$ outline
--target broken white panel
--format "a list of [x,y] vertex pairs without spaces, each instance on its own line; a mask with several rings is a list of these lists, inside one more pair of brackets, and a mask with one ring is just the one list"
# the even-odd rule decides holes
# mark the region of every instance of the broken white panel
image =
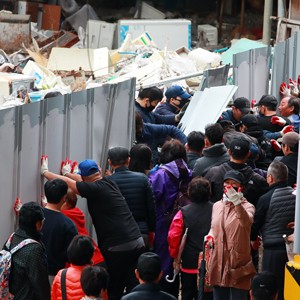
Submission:
[[116,24],[109,23],[102,21],[92,20],[88,20],[86,30],[86,38],[87,48],[94,49],[105,47],[109,48],[107,49],[112,49],[113,40]]
[[[228,85],[226,86],[214,87],[206,89],[198,96],[192,98],[191,102],[186,111],[187,117],[182,121],[186,122],[182,124],[184,134],[187,135],[192,131],[200,131],[204,132],[206,125],[210,123],[215,123],[225,109],[227,105],[232,98],[238,87],[233,85]],[[196,104],[192,103],[196,101]]]
[[162,12],[150,5],[143,1],[142,1],[140,5],[140,17],[138,9],[134,16],[134,18],[147,19],[165,19],[166,17],[166,15]]
[[142,19],[138,20],[119,20],[117,30],[117,43],[119,48],[125,39],[127,33],[131,35],[132,39],[136,38],[147,32],[149,33],[159,48],[162,49],[175,50],[180,47],[185,47],[191,50],[191,21],[183,19],[152,20],[145,20]]
[[136,77],[136,84],[140,86],[141,87],[148,84],[159,81],[161,78],[161,74],[163,62],[164,61],[161,60],[154,62],[143,67],[139,68],[121,76],[110,81],[107,83],[115,83],[122,82],[131,78]]
[[48,63],[48,69],[55,71],[70,71],[74,70],[76,71],[81,70],[89,72],[93,72],[96,77],[102,76],[108,74],[109,66],[109,53],[107,48],[89,49],[60,48],[54,47],[51,52]]

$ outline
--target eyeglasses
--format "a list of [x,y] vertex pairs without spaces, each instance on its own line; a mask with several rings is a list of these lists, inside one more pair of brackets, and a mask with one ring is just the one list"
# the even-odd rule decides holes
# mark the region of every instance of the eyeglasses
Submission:
[[180,99],[176,97],[177,98],[173,98],[178,101],[182,101],[183,99],[180,98]]

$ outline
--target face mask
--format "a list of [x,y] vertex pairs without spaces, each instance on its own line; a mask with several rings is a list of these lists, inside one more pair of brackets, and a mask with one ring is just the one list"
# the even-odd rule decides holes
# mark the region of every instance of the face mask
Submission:
[[154,110],[155,106],[153,106],[149,105],[151,106],[144,108],[149,112],[150,112]]
[[183,99],[179,102],[181,103],[177,106],[180,108],[181,108],[189,101],[184,99]]

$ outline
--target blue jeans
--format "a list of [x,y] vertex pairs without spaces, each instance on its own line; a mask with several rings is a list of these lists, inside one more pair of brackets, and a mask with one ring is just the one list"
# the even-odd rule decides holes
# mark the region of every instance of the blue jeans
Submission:
[[247,300],[247,297],[249,293],[249,291],[235,288],[230,287],[226,287],[214,286],[213,289],[213,299],[216,300]]

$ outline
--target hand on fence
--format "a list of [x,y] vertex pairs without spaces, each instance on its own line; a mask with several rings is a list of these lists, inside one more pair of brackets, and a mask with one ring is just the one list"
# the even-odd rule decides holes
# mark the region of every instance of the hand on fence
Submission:
[[14,206],[13,208],[16,214],[17,215],[18,215],[20,210],[22,206],[22,202],[21,202],[20,198],[17,197],[15,201]]
[[66,160],[62,162],[61,166],[62,166],[61,170],[61,174],[64,176],[68,173],[73,173],[71,172],[72,170],[72,166],[71,168],[72,161],[68,160],[68,158],[66,158]]
[[80,173],[79,172],[79,170],[77,161],[74,161],[72,164],[71,169],[71,173],[76,174]]
[[271,123],[273,124],[277,124],[283,127],[286,123],[286,120],[281,117],[277,116],[272,116],[271,119]]
[[47,202],[48,204],[47,199],[45,195],[41,195],[41,205],[42,207],[46,207],[47,204]]
[[41,160],[41,175],[44,175],[44,173],[49,171],[48,168],[48,156],[44,155],[42,155]]
[[289,88],[286,84],[285,82],[282,82],[280,86],[280,90],[279,91],[282,96],[286,97],[292,95],[290,94],[290,90]]

